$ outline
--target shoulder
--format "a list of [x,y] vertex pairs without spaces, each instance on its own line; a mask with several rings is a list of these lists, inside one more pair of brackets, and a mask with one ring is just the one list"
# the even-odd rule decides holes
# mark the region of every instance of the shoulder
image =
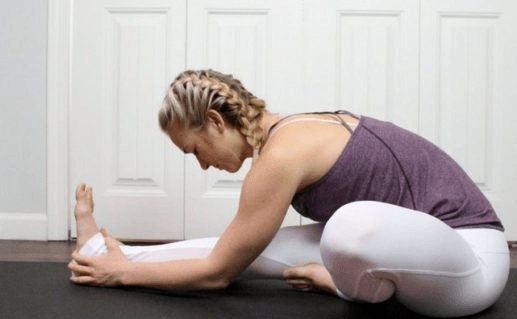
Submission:
[[259,158],[257,162],[266,162],[267,166],[282,167],[289,170],[298,169],[296,170],[303,169],[306,163],[305,159],[311,155],[314,151],[314,145],[309,137],[308,132],[304,127],[303,123],[296,123],[285,127],[268,138],[268,139],[260,153]]
[[[259,160],[268,165],[282,169],[288,174],[292,174],[298,178],[298,189],[299,191],[319,180],[329,171],[339,158],[351,137],[350,132],[342,125],[338,123],[328,124],[330,123],[319,121],[304,121],[300,122],[294,122],[277,129],[273,135],[268,139],[261,152]],[[352,118],[347,119],[352,121]]]
[[255,180],[260,180],[267,179],[269,183],[278,182],[282,182],[282,184],[289,184],[290,187],[297,187],[303,178],[306,167],[304,159],[307,155],[308,151],[306,145],[304,148],[301,142],[287,134],[275,134],[264,146],[255,162],[248,173]]
[[283,183],[289,184],[289,187],[293,187],[298,191],[312,181],[320,177],[321,166],[324,165],[320,159],[326,151],[328,147],[318,135],[326,134],[311,127],[313,123],[296,123],[284,127],[269,138],[260,153],[259,157],[248,174],[258,175],[260,179],[264,178],[278,180],[280,177],[284,179]]
[[294,196],[299,189],[305,177],[304,164],[298,165],[298,160],[302,156],[295,151],[292,151],[299,147],[289,144],[285,137],[276,138],[276,135],[274,140],[270,140],[263,148],[258,158],[248,172],[243,182],[240,198],[238,213],[235,220],[250,223],[257,217],[262,225],[267,220],[272,221],[271,228],[279,226]]

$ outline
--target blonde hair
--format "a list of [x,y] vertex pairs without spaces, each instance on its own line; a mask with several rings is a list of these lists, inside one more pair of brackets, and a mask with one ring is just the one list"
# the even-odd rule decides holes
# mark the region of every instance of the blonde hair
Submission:
[[205,128],[208,110],[218,111],[232,125],[238,129],[245,136],[248,143],[253,147],[255,160],[261,146],[264,133],[260,126],[261,119],[266,112],[266,108],[264,100],[258,98],[246,89],[239,80],[230,75],[223,74],[213,70],[204,70],[196,71],[188,70],[179,74],[169,87],[161,108],[159,112],[159,121],[161,129],[165,132],[170,128],[175,120],[179,120],[181,124],[193,129],[201,129]]

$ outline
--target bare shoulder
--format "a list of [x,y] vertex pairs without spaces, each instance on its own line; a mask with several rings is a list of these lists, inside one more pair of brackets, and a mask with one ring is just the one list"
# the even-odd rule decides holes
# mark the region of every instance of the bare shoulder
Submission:
[[247,174],[246,181],[253,183],[258,183],[266,185],[271,190],[278,187],[289,188],[294,193],[298,189],[298,185],[302,182],[307,167],[302,163],[295,165],[298,161],[306,156],[307,150],[302,147],[295,139],[291,139],[287,136],[275,136],[275,138],[268,142],[262,150],[259,157]]
[[269,167],[274,167],[283,171],[287,174],[298,177],[298,185],[297,190],[299,191],[322,178],[330,169],[334,164],[350,139],[351,135],[344,127],[340,125],[317,122],[301,122],[291,124],[283,127],[270,137],[264,146],[259,161],[265,163]]
[[275,134],[269,138],[261,151],[259,158],[256,164],[258,169],[264,168],[268,170],[280,170],[286,175],[293,177],[298,176],[298,178],[303,179],[303,175],[310,169],[310,163],[305,159],[310,158],[312,152],[315,152],[314,147],[310,147],[305,139],[305,133],[301,132],[294,124],[289,127],[282,128],[281,132]]

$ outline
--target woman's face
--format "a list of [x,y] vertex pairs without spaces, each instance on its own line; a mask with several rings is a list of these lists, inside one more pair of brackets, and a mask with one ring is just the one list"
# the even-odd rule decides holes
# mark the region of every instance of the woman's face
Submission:
[[252,150],[238,130],[226,123],[219,113],[210,110],[207,124],[205,128],[201,130],[195,130],[184,126],[176,121],[167,132],[173,143],[187,154],[190,153],[195,155],[201,167],[206,170],[211,166],[223,170],[230,172],[235,172],[239,170],[242,164],[252,151]]

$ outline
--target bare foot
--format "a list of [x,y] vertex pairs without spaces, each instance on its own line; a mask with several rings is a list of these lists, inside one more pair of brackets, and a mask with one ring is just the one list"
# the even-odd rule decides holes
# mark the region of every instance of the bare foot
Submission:
[[337,291],[330,274],[326,268],[322,264],[314,263],[309,263],[302,266],[287,269],[284,273],[284,278],[286,279],[287,283],[296,288],[300,289],[309,290],[314,288],[328,292],[337,295]]
[[77,228],[77,238],[76,249],[78,250],[94,235],[100,231],[95,220],[93,216],[93,212],[94,204],[93,199],[92,188],[88,187],[84,184],[79,184],[76,190],[76,200],[77,200],[74,212]]

